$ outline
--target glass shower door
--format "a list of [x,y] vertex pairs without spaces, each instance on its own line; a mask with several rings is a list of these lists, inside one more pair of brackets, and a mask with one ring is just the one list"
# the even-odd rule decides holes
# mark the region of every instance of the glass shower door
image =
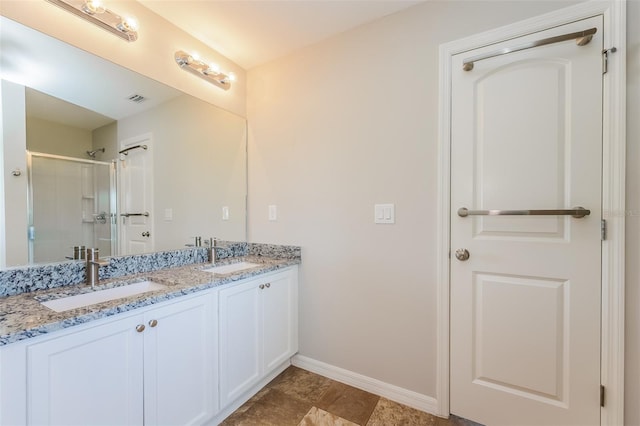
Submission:
[[73,246],[83,246],[90,248],[99,248],[101,256],[114,255],[116,234],[115,205],[115,165],[111,163],[79,159],[39,153],[28,153],[29,181],[29,263],[35,263],[59,261],[73,257]]

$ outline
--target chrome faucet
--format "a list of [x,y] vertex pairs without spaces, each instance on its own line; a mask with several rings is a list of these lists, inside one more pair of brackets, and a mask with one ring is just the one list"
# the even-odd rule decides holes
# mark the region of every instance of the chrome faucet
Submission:
[[217,239],[215,238],[210,238],[207,240],[205,240],[205,245],[207,246],[208,262],[212,264],[215,264],[217,260],[217,254],[216,250],[220,249],[223,247],[218,247],[217,244]]
[[99,267],[109,265],[110,261],[101,261],[99,258],[99,248],[90,248],[86,250],[86,281],[87,285],[91,285],[92,290],[99,281]]

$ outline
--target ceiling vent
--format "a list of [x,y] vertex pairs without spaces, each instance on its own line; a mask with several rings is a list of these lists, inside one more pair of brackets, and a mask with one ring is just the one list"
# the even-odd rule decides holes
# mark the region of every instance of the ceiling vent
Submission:
[[129,95],[128,100],[129,100],[136,103],[141,103],[145,101],[147,99],[143,96],[138,94],[134,94],[130,96]]

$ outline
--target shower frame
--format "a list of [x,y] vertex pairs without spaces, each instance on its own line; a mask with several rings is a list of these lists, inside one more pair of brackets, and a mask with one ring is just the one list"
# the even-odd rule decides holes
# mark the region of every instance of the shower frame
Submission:
[[110,237],[112,249],[111,256],[117,255],[119,249],[117,211],[117,173],[116,160],[106,161],[91,160],[32,151],[27,150],[27,176],[28,180],[27,201],[27,216],[28,261],[29,265],[34,263],[34,214],[33,209],[34,205],[33,196],[33,157],[54,159],[73,162],[81,164],[103,165],[108,167],[109,173],[109,208],[111,213],[109,218],[111,226],[110,229]]

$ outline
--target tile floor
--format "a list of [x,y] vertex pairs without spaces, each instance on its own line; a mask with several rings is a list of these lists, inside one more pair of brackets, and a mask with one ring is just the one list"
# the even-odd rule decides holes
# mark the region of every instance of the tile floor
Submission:
[[246,403],[228,417],[221,425],[226,426],[252,426],[256,425],[273,426],[412,426],[481,426],[473,422],[453,416],[449,419],[442,419],[412,408],[396,403],[386,399],[296,367],[291,366],[272,381]]

